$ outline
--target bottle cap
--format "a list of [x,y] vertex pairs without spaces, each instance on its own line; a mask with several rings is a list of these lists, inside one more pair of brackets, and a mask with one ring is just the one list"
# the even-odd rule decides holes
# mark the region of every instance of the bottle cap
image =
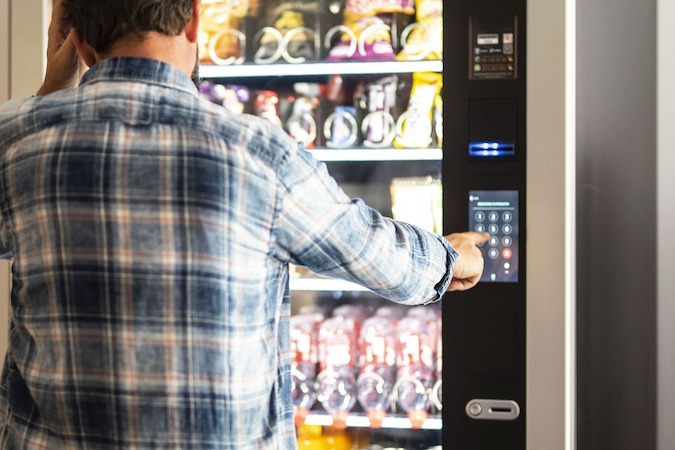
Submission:
[[382,423],[384,418],[386,417],[386,412],[382,409],[378,408],[367,412],[367,416],[370,422],[370,427],[374,429],[378,429],[382,427]]
[[300,425],[304,424],[306,418],[310,411],[306,408],[294,407],[294,421],[296,426],[300,426]]
[[420,429],[422,426],[428,415],[426,411],[422,410],[415,410],[408,412],[408,417],[411,423],[413,429]]
[[333,421],[332,428],[336,430],[343,430],[347,428],[346,421],[349,414],[348,411],[337,411],[332,414]]

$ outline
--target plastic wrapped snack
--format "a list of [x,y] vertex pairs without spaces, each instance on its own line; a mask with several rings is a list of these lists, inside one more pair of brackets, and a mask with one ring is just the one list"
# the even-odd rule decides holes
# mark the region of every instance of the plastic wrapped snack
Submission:
[[[351,60],[393,60],[395,56],[391,36],[391,30],[392,14],[397,13],[413,14],[414,10],[412,0],[347,0],[344,11],[344,23],[328,31],[325,44],[330,49],[328,60],[332,61]],[[331,38],[339,32],[340,38],[335,42]]]
[[199,52],[201,62],[224,65],[244,62],[245,44],[245,36],[241,29],[242,22],[249,9],[250,4],[246,1],[203,0],[200,11],[200,27],[198,40]]
[[317,58],[317,54],[315,42],[316,32],[315,28],[318,8],[318,0],[298,0],[296,1],[271,1],[266,6],[265,25],[254,38],[256,47],[254,59],[256,63],[273,63],[281,60],[291,63],[300,63]]
[[442,87],[442,74],[422,72],[413,74],[413,83],[407,110],[397,119],[397,133],[393,146],[400,148],[427,148],[432,144],[433,122],[433,110],[434,102]]
[[441,60],[443,57],[443,39],[442,35],[443,25],[443,4],[442,0],[416,0],[416,21],[404,29],[401,36],[401,40],[404,48],[397,54],[396,59],[401,60],[417,60],[428,59]]

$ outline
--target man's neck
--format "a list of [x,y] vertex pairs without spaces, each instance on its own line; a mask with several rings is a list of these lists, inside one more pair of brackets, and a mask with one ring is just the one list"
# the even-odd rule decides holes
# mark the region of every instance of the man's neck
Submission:
[[158,60],[169,64],[179,69],[189,77],[192,75],[195,63],[196,49],[182,35],[174,36],[168,36],[155,32],[148,32],[142,37],[132,36],[121,39],[113,46],[111,50],[102,55],[97,55],[97,62],[104,59],[112,57],[140,57]]

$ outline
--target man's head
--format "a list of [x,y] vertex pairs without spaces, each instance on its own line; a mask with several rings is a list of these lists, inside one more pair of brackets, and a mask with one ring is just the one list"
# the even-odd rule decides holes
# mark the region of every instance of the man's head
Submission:
[[169,36],[175,36],[182,32],[192,16],[194,0],[62,0],[66,21],[79,32],[80,37],[90,45],[97,54],[105,55],[119,39],[132,36],[142,39],[146,32],[156,32]]

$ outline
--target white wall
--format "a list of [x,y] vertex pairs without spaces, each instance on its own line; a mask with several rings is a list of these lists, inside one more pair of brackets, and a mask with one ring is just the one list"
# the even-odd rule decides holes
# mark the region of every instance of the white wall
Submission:
[[534,450],[558,450],[574,448],[574,263],[574,154],[575,150],[574,129],[574,41],[575,37],[574,0],[529,0],[528,6],[527,49],[527,117],[528,166],[527,185],[528,222],[527,227],[528,250],[527,324],[527,448]]
[[657,427],[658,450],[675,450],[675,371],[675,203],[675,83],[673,83],[675,71],[675,61],[672,57],[675,46],[675,36],[672,27],[675,22],[675,2],[668,0],[657,0],[657,93],[657,214],[658,270],[657,274],[658,352],[657,377],[658,420]]
[[9,20],[9,5],[8,0],[0,0],[0,103],[6,101],[9,97],[9,39],[10,35]]
[[4,0],[10,3],[11,36],[10,45],[10,89],[9,94],[10,98],[21,98],[35,94],[42,83],[46,62],[47,32],[51,11],[51,0]]
[[[9,76],[9,40],[10,36],[9,17],[9,4],[8,0],[0,0],[0,104],[9,98],[10,81]],[[9,263],[4,261],[0,261],[0,359],[4,361],[4,356],[7,346],[8,329],[9,293]]]

